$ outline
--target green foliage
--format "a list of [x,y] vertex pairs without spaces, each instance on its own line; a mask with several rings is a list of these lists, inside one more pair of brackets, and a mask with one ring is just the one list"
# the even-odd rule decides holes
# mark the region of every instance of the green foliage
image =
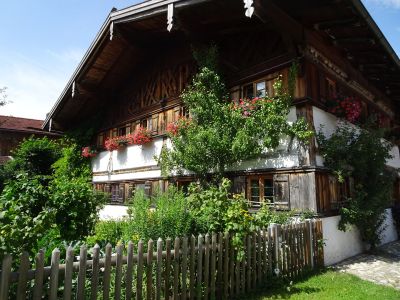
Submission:
[[341,210],[341,220],[339,226],[340,230],[346,230],[346,225],[351,224],[356,225],[360,231],[362,239],[370,244],[372,249],[378,244],[380,239],[379,235],[381,230],[384,219],[383,213],[385,209],[390,203],[394,177],[392,172],[388,171],[385,165],[386,161],[391,158],[389,151],[392,146],[388,143],[383,141],[381,132],[363,128],[357,129],[346,126],[341,126],[334,132],[330,138],[326,138],[320,131],[317,137],[321,152],[325,160],[325,166],[329,167],[338,176],[339,181],[343,181],[345,177],[353,177],[355,184],[354,191],[352,197],[348,199],[348,203]]
[[77,144],[73,143],[67,143],[65,141],[61,152],[62,156],[52,165],[54,172],[54,177],[55,179],[67,177],[68,178],[73,178],[78,177],[87,178],[87,180],[91,180],[91,174],[90,161],[81,155],[81,150]]
[[63,239],[68,241],[79,240],[83,239],[90,234],[98,218],[98,214],[99,210],[106,201],[106,198],[104,194],[93,190],[93,188],[86,178],[82,177],[69,178],[65,177],[55,181],[51,189],[53,206],[56,208],[56,223],[60,230],[60,234]]
[[88,236],[86,240],[88,245],[93,246],[97,243],[100,247],[104,247],[107,243],[111,243],[112,245],[116,245],[120,242],[125,231],[125,227],[127,226],[127,221],[111,220],[107,220],[105,221],[101,221],[97,222],[94,228],[94,235]]
[[282,224],[288,224],[294,216],[294,212],[292,211],[277,211],[271,210],[268,204],[264,203],[255,215],[255,224],[260,228],[267,228],[271,223]]
[[137,191],[134,196],[129,211],[130,216],[122,240],[127,241],[131,240],[135,242],[140,239],[145,240],[171,237],[170,238],[188,235],[192,232],[192,225],[193,221],[186,207],[186,200],[182,192],[173,187],[169,187],[165,193],[159,192],[150,199],[146,197],[142,191]]
[[[2,212],[0,216],[0,227],[1,231],[0,244],[0,254],[7,253],[18,254],[24,249],[32,254],[47,245],[59,245],[63,240],[72,241],[82,239],[90,234],[97,219],[98,211],[105,201],[105,196],[93,190],[89,175],[90,171],[87,161],[82,159],[78,147],[70,141],[61,141],[55,142],[45,138],[39,139],[31,138],[21,143],[20,147],[14,152],[14,159],[5,168],[3,173],[10,177],[0,197],[0,207]],[[64,149],[60,150],[62,145]]]
[[291,103],[291,96],[284,88],[280,79],[274,84],[276,96],[270,99],[260,99],[251,103],[251,111],[244,112],[242,107],[238,107],[228,100],[227,92],[224,84],[219,76],[214,70],[205,67],[194,77],[192,85],[188,87],[182,95],[183,102],[187,106],[193,117],[189,122],[185,121],[178,122],[178,134],[170,135],[173,147],[169,150],[165,148],[159,159],[162,168],[165,175],[174,170],[178,171],[189,170],[203,178],[210,173],[214,173],[219,179],[227,168],[245,160],[260,156],[267,149],[274,149],[279,145],[280,139],[284,136],[295,137],[302,141],[307,141],[312,134],[304,120],[300,119],[292,125],[287,122],[287,117]]
[[49,203],[49,192],[46,186],[43,185],[43,178],[38,176],[33,177],[23,173],[16,176],[16,180],[10,182],[5,188],[0,197],[0,254],[7,253],[18,255],[24,250],[32,254],[36,250],[37,242],[45,235],[47,231],[55,226],[54,222],[56,211]]
[[14,173],[25,172],[30,175],[52,175],[52,164],[61,157],[60,147],[56,141],[51,140],[46,137],[42,138],[37,138],[31,137],[31,138],[24,140],[12,154],[13,160],[9,161],[9,165],[8,168],[12,169]]

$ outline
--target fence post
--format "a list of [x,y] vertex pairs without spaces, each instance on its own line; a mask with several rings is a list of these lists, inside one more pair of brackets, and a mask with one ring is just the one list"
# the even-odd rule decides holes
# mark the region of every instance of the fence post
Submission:
[[305,220],[306,224],[307,230],[306,229],[308,248],[309,262],[311,265],[312,270],[314,268],[313,245],[313,231],[312,224],[310,219]]

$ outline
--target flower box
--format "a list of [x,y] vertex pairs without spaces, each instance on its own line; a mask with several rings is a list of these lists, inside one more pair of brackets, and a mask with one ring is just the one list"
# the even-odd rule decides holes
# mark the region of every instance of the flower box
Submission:
[[362,112],[362,106],[361,102],[357,97],[351,96],[339,96],[327,102],[329,112],[352,123],[354,123],[359,120]]
[[109,151],[117,150],[122,147],[129,145],[142,145],[147,143],[151,141],[152,139],[152,135],[150,131],[145,128],[141,127],[134,132],[134,133],[122,136],[118,136],[113,138],[110,138],[105,141],[105,149]]

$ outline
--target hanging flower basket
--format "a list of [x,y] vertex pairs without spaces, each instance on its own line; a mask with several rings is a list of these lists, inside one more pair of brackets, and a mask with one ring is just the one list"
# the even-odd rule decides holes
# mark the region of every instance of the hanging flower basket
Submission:
[[349,96],[345,97],[339,96],[327,102],[329,112],[352,123],[357,122],[360,117],[362,112],[362,108],[361,101],[357,97]]
[[89,158],[97,156],[97,150],[95,149],[93,149],[89,146],[85,147],[83,147],[82,150],[81,155],[86,158]]

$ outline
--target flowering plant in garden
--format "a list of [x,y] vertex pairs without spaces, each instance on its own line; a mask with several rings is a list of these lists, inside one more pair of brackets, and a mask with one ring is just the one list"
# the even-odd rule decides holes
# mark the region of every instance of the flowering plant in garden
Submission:
[[356,122],[359,118],[361,116],[362,108],[361,102],[358,98],[353,96],[343,97],[338,96],[334,99],[328,102],[329,110],[327,110],[340,118],[343,118],[352,123]]
[[143,127],[139,127],[133,134],[132,136],[132,140],[133,144],[138,145],[142,145],[147,143],[151,141],[152,140],[152,136],[151,131],[150,131]]
[[82,150],[81,154],[82,156],[87,158],[94,157],[97,155],[97,150],[93,149],[89,146],[85,147],[83,147]]
[[188,128],[191,122],[191,120],[182,116],[175,121],[168,124],[166,129],[167,133],[171,136],[176,136],[178,135],[180,130]]

